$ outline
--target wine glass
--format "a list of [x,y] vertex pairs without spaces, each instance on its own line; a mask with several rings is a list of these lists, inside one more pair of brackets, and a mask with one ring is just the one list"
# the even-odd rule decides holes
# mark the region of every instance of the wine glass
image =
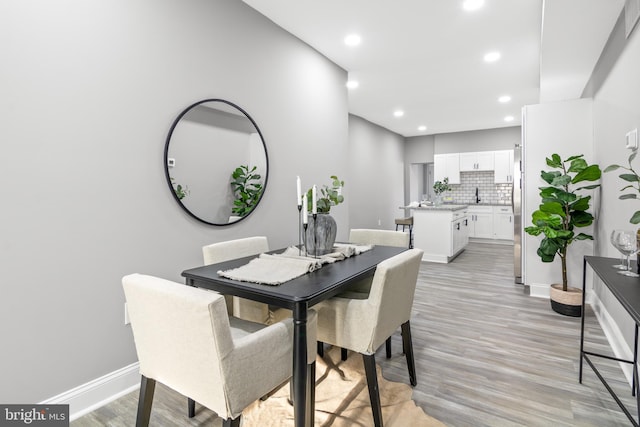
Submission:
[[619,251],[621,252],[620,261],[620,263],[612,266],[614,268],[622,270],[626,270],[628,268],[627,267],[624,262],[624,256],[620,250],[620,249],[617,242],[618,236],[623,230],[618,229],[614,229],[611,234],[610,239],[610,241],[615,248]]
[[617,273],[632,277],[640,277],[640,275],[636,273],[631,270],[630,260],[630,256],[638,252],[638,249],[636,235],[633,231],[623,230],[617,235],[616,241],[618,250],[623,253],[626,257],[626,262],[627,268]]

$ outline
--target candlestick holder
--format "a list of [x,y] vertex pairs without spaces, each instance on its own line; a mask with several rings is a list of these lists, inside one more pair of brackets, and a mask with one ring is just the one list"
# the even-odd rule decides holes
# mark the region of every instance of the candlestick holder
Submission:
[[298,235],[299,239],[298,243],[299,251],[299,255],[301,255],[301,251],[302,237],[301,233],[302,215],[302,204],[298,204]]
[[306,232],[309,224],[305,223],[303,225],[303,231],[304,229],[303,236],[303,243],[305,250],[304,257],[308,256],[307,246],[306,237]]
[[313,223],[314,228],[313,232],[314,238],[314,258],[318,258],[317,241],[317,213],[313,213],[312,216],[313,216],[314,224]]

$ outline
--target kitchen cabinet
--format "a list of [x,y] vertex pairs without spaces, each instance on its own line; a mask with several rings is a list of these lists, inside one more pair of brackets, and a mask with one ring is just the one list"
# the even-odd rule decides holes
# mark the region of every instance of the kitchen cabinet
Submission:
[[489,171],[494,170],[494,151],[485,151],[483,152],[476,152],[460,153],[460,171]]
[[464,250],[468,243],[469,222],[466,211],[466,205],[445,205],[438,207],[420,207],[411,209],[414,220],[413,234],[414,238],[414,247],[423,250],[422,260],[443,263],[448,263]]
[[477,206],[470,205],[467,212],[469,223],[469,237],[474,238],[479,238],[490,239],[494,238],[493,225],[493,206]]
[[447,154],[438,154],[434,155],[434,181],[443,181],[445,177],[449,179],[449,184],[460,184],[460,172],[459,153],[449,153]]
[[493,238],[503,240],[514,240],[513,210],[511,206],[494,206],[493,221]]
[[494,152],[494,183],[513,183],[514,163],[514,154],[513,150],[502,150]]
[[463,216],[451,222],[452,247],[450,256],[453,256],[461,252],[467,245],[469,241],[468,238],[469,227],[468,216]]

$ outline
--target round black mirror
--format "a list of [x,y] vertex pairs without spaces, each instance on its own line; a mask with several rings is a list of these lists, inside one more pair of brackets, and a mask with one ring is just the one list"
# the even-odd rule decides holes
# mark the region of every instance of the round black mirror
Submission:
[[268,157],[264,139],[257,125],[247,112],[231,102],[220,99],[207,99],[192,104],[181,112],[172,124],[165,143],[164,158],[165,176],[172,195],[181,207],[192,217],[207,224],[220,226],[232,224],[242,220],[254,211],[263,196],[268,176]]

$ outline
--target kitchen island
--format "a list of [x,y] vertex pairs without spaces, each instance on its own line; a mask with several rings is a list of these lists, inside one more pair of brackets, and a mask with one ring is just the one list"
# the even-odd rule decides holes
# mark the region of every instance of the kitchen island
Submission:
[[410,209],[414,224],[413,230],[414,240],[414,247],[424,250],[422,260],[435,262],[446,263],[451,261],[464,250],[468,243],[469,225],[467,214],[468,205],[443,204],[438,206],[421,206],[417,207],[405,206],[400,209]]

